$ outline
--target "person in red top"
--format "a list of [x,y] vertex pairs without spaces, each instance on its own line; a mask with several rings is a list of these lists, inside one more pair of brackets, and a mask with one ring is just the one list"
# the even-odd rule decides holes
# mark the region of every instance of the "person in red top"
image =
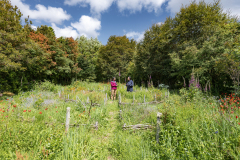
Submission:
[[113,100],[117,99],[116,98],[117,84],[116,79],[114,76],[111,82],[111,99]]

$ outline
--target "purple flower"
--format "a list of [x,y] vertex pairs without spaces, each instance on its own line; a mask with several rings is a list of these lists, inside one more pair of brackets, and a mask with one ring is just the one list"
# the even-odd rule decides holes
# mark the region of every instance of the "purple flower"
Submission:
[[206,84],[205,91],[206,93],[207,91],[207,86]]
[[119,76],[121,76],[120,71],[119,72]]
[[189,83],[189,88],[193,83],[194,85],[195,79],[193,74],[192,73],[191,79]]
[[151,80],[151,76],[150,74],[150,78]]
[[200,85],[198,81],[197,83],[196,86],[199,90],[200,89]]

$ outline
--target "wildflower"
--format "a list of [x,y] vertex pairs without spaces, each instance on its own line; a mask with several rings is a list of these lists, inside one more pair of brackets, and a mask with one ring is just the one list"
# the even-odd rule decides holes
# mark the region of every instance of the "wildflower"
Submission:
[[14,110],[11,111],[14,112]]
[[28,112],[31,112],[31,110],[28,110]]
[[49,108],[44,109],[47,110]]
[[26,112],[26,110],[22,111],[25,112]]
[[58,106],[54,107],[57,108],[57,107]]
[[7,100],[9,100],[8,98]]
[[217,131],[214,133],[217,134],[219,132]]
[[15,108],[16,108],[16,104],[12,106],[14,107]]
[[235,112],[231,111],[231,115],[232,114]]
[[5,117],[8,118],[8,116]]
[[236,116],[236,120],[238,117],[239,116]]
[[240,123],[238,123],[239,124],[240,126]]
[[58,111],[55,112],[58,113]]
[[42,114],[42,112],[39,112],[39,114]]

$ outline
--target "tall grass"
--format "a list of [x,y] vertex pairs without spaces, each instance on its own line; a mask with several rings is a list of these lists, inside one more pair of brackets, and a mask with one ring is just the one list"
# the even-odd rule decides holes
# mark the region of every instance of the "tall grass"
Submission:
[[[184,94],[182,95],[171,93],[169,98],[165,97],[166,90],[160,90],[153,88],[146,89],[135,86],[132,93],[127,92],[123,84],[119,84],[117,94],[121,94],[122,102],[133,103],[133,96],[135,99],[134,103],[142,103],[145,95],[145,102],[153,101],[156,93],[157,101],[164,101],[160,104],[146,105],[132,105],[119,107],[118,102],[109,100],[105,105],[104,100],[107,92],[108,99],[110,96],[110,84],[79,82],[75,82],[69,86],[60,86],[46,82],[41,85],[35,87],[34,91],[22,92],[15,96],[6,98],[0,102],[0,159],[111,159],[240,159],[240,140],[239,100],[228,102],[222,102],[206,95],[201,93],[196,93],[191,100],[187,99]],[[153,126],[153,129],[143,130],[122,130],[124,122],[128,125],[141,124],[148,124]],[[68,133],[65,132],[66,107],[71,107],[71,117],[70,124],[82,124],[78,127],[70,127]],[[159,145],[155,142],[156,132],[156,117],[158,111],[162,113]],[[91,107],[86,102],[88,98],[91,102],[100,104],[100,106]],[[69,99],[76,100],[76,96],[82,101],[72,102],[65,102],[69,94]],[[98,130],[91,126],[98,122]],[[122,119],[120,119],[119,114],[120,108],[122,111]],[[61,97],[58,96],[61,90]],[[225,104],[225,108],[221,107]]]

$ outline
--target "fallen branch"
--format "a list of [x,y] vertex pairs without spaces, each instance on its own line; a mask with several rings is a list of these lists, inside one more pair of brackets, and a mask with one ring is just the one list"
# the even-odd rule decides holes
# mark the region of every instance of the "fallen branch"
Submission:
[[126,126],[126,124],[124,124],[123,128],[124,130],[129,129],[135,129],[133,130],[138,129],[151,129],[154,128],[150,125],[142,124],[132,125]]
[[143,105],[152,104],[156,104],[163,103],[163,101],[158,102],[160,101],[152,101],[152,102],[138,103],[119,103],[119,105]]
[[[69,124],[70,127],[75,127],[86,126],[89,124]],[[96,124],[90,124],[91,127],[96,129],[97,131],[98,129],[98,122],[94,123]],[[54,123],[51,123],[45,122],[46,125],[54,125]],[[60,123],[63,125],[65,125],[65,123]]]
[[77,101],[75,100],[69,99],[65,99],[65,102],[69,102],[69,101],[77,103]]

